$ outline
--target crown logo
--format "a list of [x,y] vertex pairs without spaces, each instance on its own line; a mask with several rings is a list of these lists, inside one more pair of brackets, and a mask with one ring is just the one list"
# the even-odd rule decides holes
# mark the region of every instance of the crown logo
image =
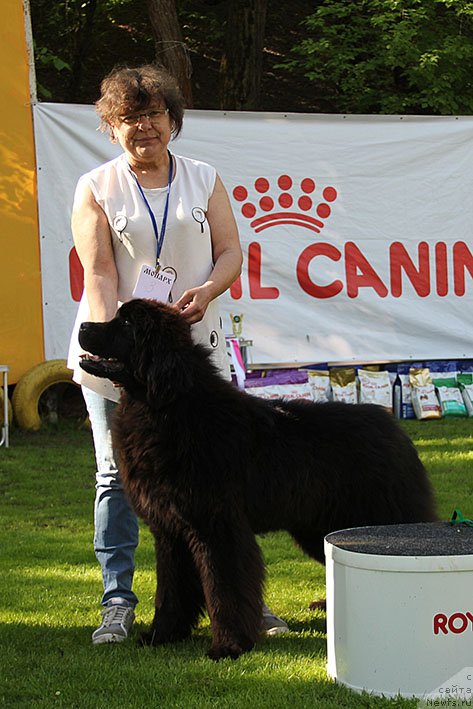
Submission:
[[[233,196],[236,201],[242,203],[241,212],[244,217],[251,220],[250,225],[256,233],[281,224],[291,224],[303,227],[319,233],[324,226],[324,222],[331,214],[331,205],[337,198],[337,190],[330,185],[323,188],[320,199],[316,194],[317,189],[315,181],[308,177],[302,179],[297,186],[289,175],[282,175],[277,178],[277,186],[271,190],[271,185],[268,179],[264,177],[257,178],[254,183],[256,199],[250,200],[248,190],[242,185],[236,186],[233,191]],[[263,214],[257,216],[259,208]],[[295,206],[301,211],[293,211]],[[316,216],[309,213],[313,210]]]

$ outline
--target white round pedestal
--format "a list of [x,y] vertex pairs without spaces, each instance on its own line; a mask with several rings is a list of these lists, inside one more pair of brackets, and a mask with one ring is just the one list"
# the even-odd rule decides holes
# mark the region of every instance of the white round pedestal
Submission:
[[365,690],[379,695],[423,697],[444,686],[466,668],[473,670],[473,527],[448,523],[434,523],[355,528],[332,533],[325,538],[327,593],[327,673],[339,682],[357,691]]

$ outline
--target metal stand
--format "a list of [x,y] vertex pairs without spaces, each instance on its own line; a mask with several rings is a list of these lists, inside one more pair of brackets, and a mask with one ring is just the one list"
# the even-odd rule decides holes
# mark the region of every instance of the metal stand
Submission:
[[252,360],[251,355],[249,351],[253,344],[253,340],[249,340],[239,337],[238,339],[243,361],[246,369]]
[[3,373],[3,419],[2,434],[0,440],[0,446],[5,445],[6,448],[9,447],[9,428],[8,405],[8,375],[9,367],[5,365],[0,365],[0,373]]

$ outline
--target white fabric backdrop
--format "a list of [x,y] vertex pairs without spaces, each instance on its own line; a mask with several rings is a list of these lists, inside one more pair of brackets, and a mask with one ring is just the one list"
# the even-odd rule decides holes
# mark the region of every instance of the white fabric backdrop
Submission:
[[[473,117],[382,117],[239,113],[191,111],[186,114],[183,135],[170,146],[174,152],[214,163],[227,187],[238,222],[245,256],[240,299],[226,293],[221,302],[225,333],[232,334],[230,313],[243,315],[243,337],[253,340],[252,359],[255,363],[333,362],[472,358],[473,354],[473,317],[471,305],[473,262]],[[46,359],[65,357],[77,305],[71,296],[68,260],[72,244],[69,222],[75,183],[81,174],[120,152],[97,128],[98,120],[92,106],[42,103],[34,107],[37,160]],[[318,233],[310,228],[315,220],[324,224]]]

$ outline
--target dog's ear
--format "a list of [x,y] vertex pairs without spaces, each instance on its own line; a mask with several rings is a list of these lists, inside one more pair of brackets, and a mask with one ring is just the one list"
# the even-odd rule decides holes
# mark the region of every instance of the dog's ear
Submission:
[[162,403],[168,403],[189,390],[192,385],[192,354],[194,346],[189,326],[181,315],[160,304],[143,301],[135,301],[132,307],[134,311],[133,318],[135,325],[135,363],[138,377],[146,389],[146,394],[149,404],[156,408]]
[[189,391],[192,386],[192,363],[185,352],[181,351],[166,349],[161,347],[159,352],[156,352],[150,363],[147,374],[147,398],[150,405],[159,407],[161,403],[168,403],[173,401],[179,396]]

